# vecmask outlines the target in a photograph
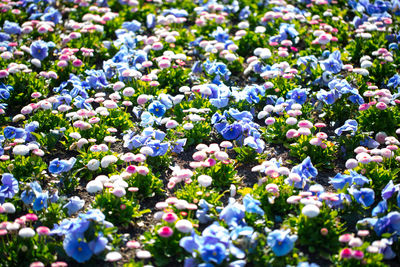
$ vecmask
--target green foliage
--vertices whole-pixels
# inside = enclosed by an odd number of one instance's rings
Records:
[[[135,198],[138,199],[150,197],[152,197],[156,195],[160,195],[164,190],[162,189],[163,187],[163,181],[158,178],[150,172],[146,175],[141,175],[138,173],[133,174],[133,175],[126,180],[126,181],[130,187],[137,187],[139,190],[135,194]]]
[[[105,191],[101,194],[96,195],[94,202],[92,204],[93,208],[97,208],[101,210],[106,217],[106,220],[112,223],[117,226],[122,226],[126,227],[131,224],[133,219],[140,218],[144,214],[150,212],[150,210],[140,210],[140,207],[137,201],[133,201],[129,199],[125,196],[119,197],[115,196],[110,189],[105,189]],[[131,194],[129,191],[127,194]]]
[[[319,215],[313,218],[310,218],[302,214],[297,217],[291,215],[283,224],[296,230],[299,238],[298,241],[300,245],[306,248],[311,253],[316,253],[327,258],[331,252],[337,252],[340,246],[339,237],[344,231],[343,224],[339,221],[338,212],[327,207],[323,206],[320,211]],[[323,232],[326,228],[327,232]]]

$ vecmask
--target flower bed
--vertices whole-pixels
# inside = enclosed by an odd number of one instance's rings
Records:
[[[400,124],[399,25],[400,1],[291,0],[151,1],[124,0],[22,1],[3,0],[0,5],[0,266],[150,266],[397,266],[400,249],[400,157],[399,146]]]

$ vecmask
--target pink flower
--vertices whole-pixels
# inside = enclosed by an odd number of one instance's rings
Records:
[[[175,222],[178,218],[178,217],[175,213],[171,212],[167,213],[164,213],[162,217],[163,220],[169,223]]]
[[[364,254],[363,252],[359,250],[354,250],[356,251],[352,251],[352,257],[359,260],[363,259],[364,255]]]
[[[73,61],[73,65],[76,67],[80,67],[84,64],[83,63],[80,59],[76,59]]]
[[[271,125],[275,123],[275,118],[273,117],[269,117],[265,120],[265,124],[267,125]]]
[[[36,230],[36,231],[38,234],[39,235],[49,235],[50,231],[51,230],[47,227],[43,226],[39,226]]]
[[[133,165],[129,165],[126,169],[127,172],[131,174],[133,174],[137,172],[137,167]]]
[[[380,110],[384,110],[388,107],[387,106],[384,102],[378,102],[376,105],[376,107]]]
[[[353,235],[351,234],[344,234],[339,237],[339,241],[343,243],[348,243],[353,237]]]
[[[145,176],[149,173],[149,169],[145,166],[138,166],[137,168],[137,172],[141,175]]]
[[[148,100],[148,99],[147,95],[141,95],[137,98],[137,102],[140,106],[141,105],[145,104]]]
[[[173,233],[173,232],[172,228],[171,228],[167,226],[164,226],[160,228],[157,232],[160,236],[166,238],[170,237]]]
[[[344,248],[340,253],[340,258],[351,258],[352,256],[352,250],[349,248]]]
[[[198,151],[194,153],[193,156],[192,156],[195,161],[202,161],[206,159],[207,158],[207,154],[203,151]]]
[[[294,138],[299,136],[299,135],[298,131],[294,129],[291,129],[287,131],[286,136],[288,139]]]

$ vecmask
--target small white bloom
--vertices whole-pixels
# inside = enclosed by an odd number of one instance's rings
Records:
[[[184,219],[177,221],[175,225],[175,228],[179,231],[183,233],[191,233],[193,231],[193,227],[192,223],[188,220]]]
[[[200,175],[198,178],[198,182],[201,186],[206,187],[210,186],[212,182],[212,178],[210,176],[206,175]]]
[[[18,235],[24,238],[29,238],[35,236],[35,231],[31,228],[28,227],[20,229]]]
[[[101,167],[103,168],[107,168],[109,165],[118,161],[118,158],[116,156],[112,155],[106,155],[108,156],[103,157],[101,161]]]
[[[118,261],[122,259],[122,255],[120,253],[116,251],[112,251],[112,252],[107,253],[105,259],[105,260],[109,262],[113,262]]]
[[[303,214],[308,217],[311,218],[318,216],[320,212],[320,210],[316,205],[312,204],[308,204],[304,206],[302,210],[302,214]]]
[[[102,182],[98,181],[99,180],[94,180],[92,181],[91,181],[87,184],[86,189],[88,192],[89,193],[95,193],[99,192],[103,190],[103,186]]]

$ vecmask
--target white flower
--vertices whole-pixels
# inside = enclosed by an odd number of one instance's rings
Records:
[[[200,175],[198,178],[198,182],[201,186],[206,187],[210,186],[212,182],[212,178],[210,176],[206,175]]]
[[[13,149],[13,154],[16,155],[23,155],[23,156],[28,154],[30,150],[28,146],[24,145],[16,145]]]
[[[31,228],[28,227],[20,229],[18,235],[24,238],[29,238],[35,236],[35,231]]]
[[[101,167],[103,168],[107,168],[109,165],[118,161],[118,158],[116,156],[112,155],[106,155],[108,156],[103,157],[101,161]]]
[[[316,205],[312,204],[308,204],[304,206],[302,210],[302,214],[303,214],[308,217],[311,218],[318,216],[320,212],[320,210]]]
[[[184,219],[177,221],[175,225],[175,228],[179,231],[183,233],[191,233],[193,231],[193,227],[192,223],[188,220]]]
[[[184,129],[186,130],[190,130],[194,128],[194,125],[191,123],[185,123],[183,126]]]
[[[11,203],[7,203],[9,202],[5,203],[1,206],[4,208],[5,212],[5,213],[9,213],[10,214],[15,213],[16,209],[14,205]]]
[[[97,180],[92,180],[94,181],[91,181],[87,184],[86,189],[88,192],[89,193],[95,193],[99,192],[103,190],[103,185],[101,181]]]
[[[99,160],[95,159],[93,159],[89,161],[87,165],[87,168],[92,171],[95,171],[99,169],[100,165],[100,164]]]
[[[136,257],[140,259],[146,259],[151,258],[151,253],[149,251],[143,250],[139,250],[137,251],[136,252]]]
[[[118,252],[116,251],[112,251],[114,252],[110,252],[106,254],[105,260],[110,262],[114,262],[122,259],[122,255]]]

